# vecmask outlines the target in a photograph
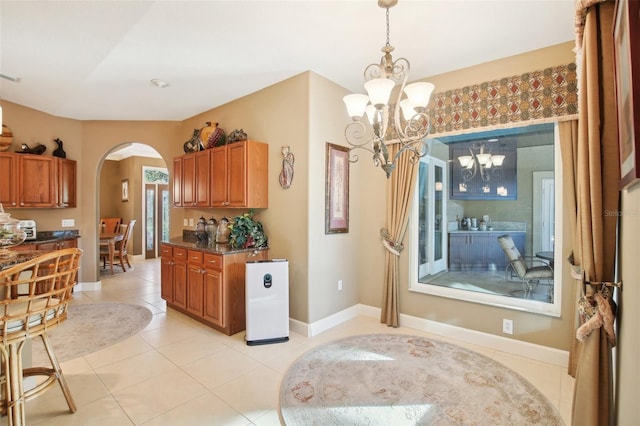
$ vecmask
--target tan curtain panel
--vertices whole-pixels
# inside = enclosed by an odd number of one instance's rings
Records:
[[[574,264],[580,267],[586,280],[593,282],[613,281],[615,264],[617,215],[606,215],[605,211],[617,211],[619,198],[619,176],[617,123],[615,97],[612,30],[615,2],[592,3],[578,2],[577,6],[587,6],[578,10],[576,16],[583,20],[584,26],[580,34],[582,41],[579,57],[579,117],[578,136],[573,147],[563,147],[563,161],[566,173],[574,169],[576,204],[576,226],[574,236]],[[595,328],[581,341],[575,341],[570,356],[570,373],[575,375],[575,384],[572,423],[582,425],[602,425],[613,424],[613,415],[611,355],[611,344],[602,328]],[[591,286],[586,286],[587,293],[598,290]],[[579,284],[577,292],[583,287]]]
[[[387,228],[382,230],[383,243],[386,249],[382,309],[380,322],[396,328],[399,324],[398,286],[399,282],[399,255],[403,248],[403,241],[406,233],[413,195],[416,183],[418,169],[412,161],[409,153],[403,153],[398,158],[395,169],[388,180],[387,187]],[[390,158],[394,158],[400,148],[398,143],[388,146]]]

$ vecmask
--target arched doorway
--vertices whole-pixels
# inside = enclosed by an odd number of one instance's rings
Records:
[[[154,258],[159,256],[159,242],[164,238],[164,234],[168,235],[169,223],[168,217],[169,213],[168,171],[166,163],[159,153],[149,145],[135,142],[122,144],[112,149],[104,158],[99,174],[99,196],[98,213],[99,218],[108,217],[121,218],[124,224],[133,219],[137,220],[129,247],[129,253],[139,258]]]

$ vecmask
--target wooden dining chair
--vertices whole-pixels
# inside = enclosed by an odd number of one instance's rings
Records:
[[[118,232],[119,227],[123,219],[119,218],[101,218],[100,221],[101,229],[101,233],[113,233]]]
[[[76,406],[59,364],[46,334],[67,318],[67,310],[73,286],[77,283],[77,273],[82,250],[77,248],[70,248],[51,252],[11,267],[0,272],[0,353],[2,372],[0,391],[0,412],[8,415],[8,425],[25,425],[25,402],[39,395],[57,382],[60,386],[70,411],[75,412]],[[26,340],[40,336],[52,367],[41,366],[22,369],[22,352]],[[46,380],[38,382],[33,388],[25,390],[23,379],[32,376],[45,376]]]
[[[116,243],[115,251],[113,257],[114,265],[117,260],[124,271],[126,271],[125,262],[131,269],[131,265],[128,256],[128,246],[134,227],[136,220],[130,220],[126,226],[126,230],[122,240]],[[100,247],[100,256],[103,261],[103,268],[106,268],[107,263],[109,260],[109,248],[102,245]]]

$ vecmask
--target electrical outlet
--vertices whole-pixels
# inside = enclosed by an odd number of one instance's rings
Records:
[[[189,226],[192,227],[194,226],[194,220],[193,218],[189,218],[188,220],[189,222]]]
[[[62,227],[71,227],[75,226],[75,220],[73,219],[62,219],[61,224]]]
[[[188,220],[189,219],[185,218],[183,220],[183,226],[187,227],[188,225]]]
[[[503,333],[508,334],[513,334],[513,320],[507,319],[503,319]]]
[[[342,291],[343,289],[343,282],[342,280],[338,280],[338,291]]]

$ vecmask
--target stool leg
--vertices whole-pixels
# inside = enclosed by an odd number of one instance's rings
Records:
[[[61,368],[50,344],[46,332],[40,335],[47,353],[52,365],[52,366],[56,373],[56,377],[59,383],[64,396],[67,402],[69,409],[72,413],[77,411],[77,408],[65,378],[62,372]]]
[[[8,420],[10,426],[21,426],[26,424],[25,405],[23,384],[22,365],[21,354],[24,341],[17,344],[9,344],[9,371],[7,375],[7,379],[9,383],[10,394],[8,400]]]
[[[8,363],[9,354],[4,345],[0,344],[1,369],[0,374],[1,374],[0,381],[0,416],[4,416],[7,415],[7,411],[8,403],[10,392],[10,384],[8,379],[9,367],[9,361]]]

